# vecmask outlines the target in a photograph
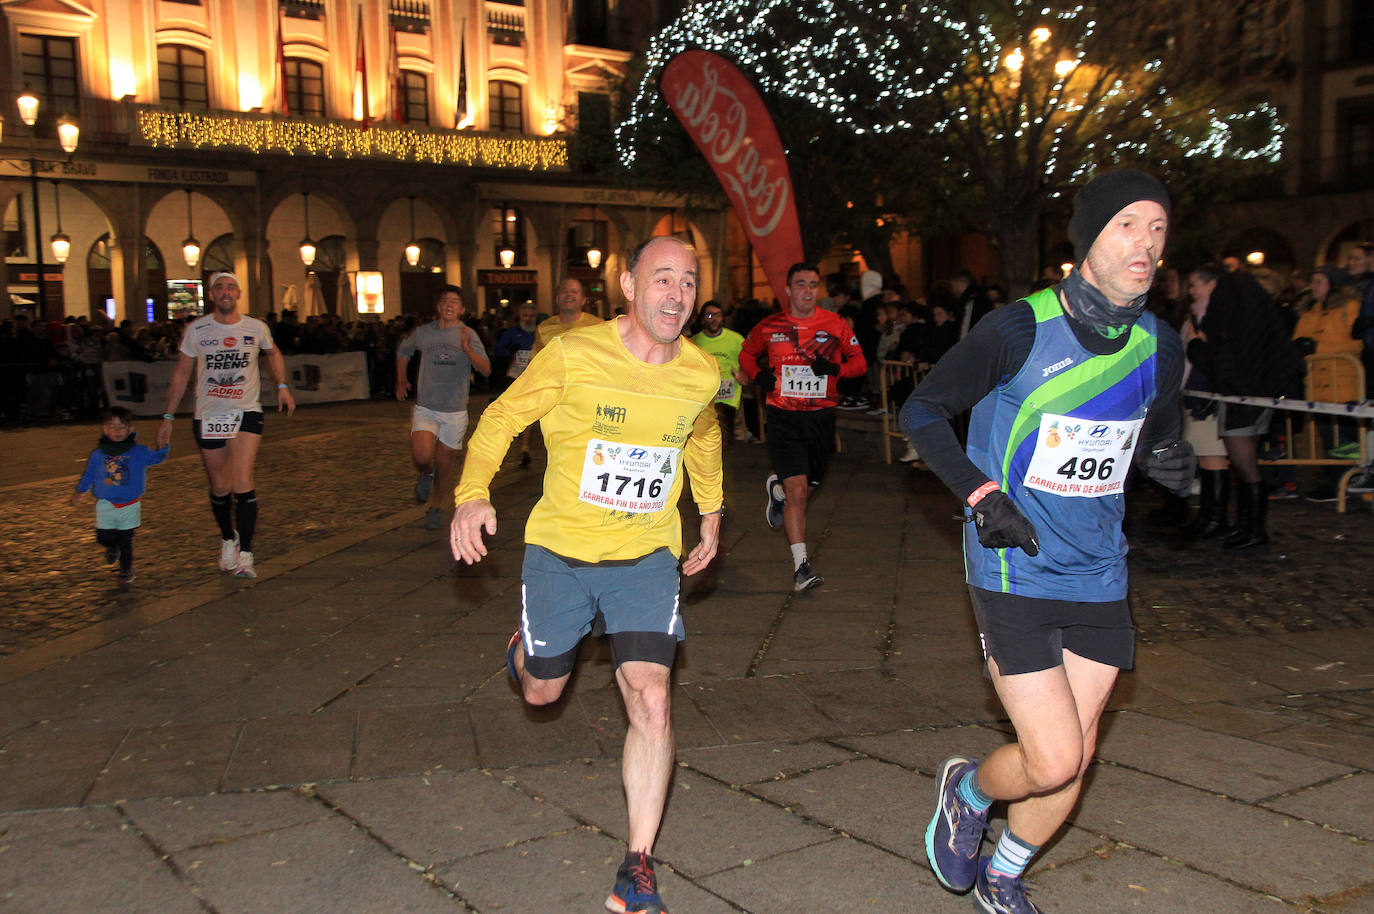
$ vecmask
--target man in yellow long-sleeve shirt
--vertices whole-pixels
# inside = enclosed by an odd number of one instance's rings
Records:
[[[667,914],[657,892],[651,853],[665,803],[675,753],[670,712],[670,672],[684,630],[678,606],[678,559],[682,551],[678,503],[685,469],[701,516],[700,541],[681,564],[688,576],[706,567],[716,553],[722,514],[721,432],[712,405],[720,381],[716,360],[680,337],[695,306],[698,265],[693,250],[676,239],[662,236],[641,244],[619,279],[629,306],[627,315],[552,339],[504,394],[486,409],[468,445],[468,457],[457,491],[451,538],[455,558],[471,564],[486,554],[482,533],[496,533],[496,513],[489,499],[489,485],[513,437],[533,421],[540,421],[548,453],[543,495],[527,519],[521,621],[507,651],[508,669],[530,704],[545,705],[559,699],[577,660],[578,646],[600,615],[611,641],[617,677],[629,720],[622,770],[629,822],[628,852],[606,905],[611,911]]]

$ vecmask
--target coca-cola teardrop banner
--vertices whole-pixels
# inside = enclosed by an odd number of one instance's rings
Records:
[[[704,50],[688,50],[673,57],[664,68],[659,84],[668,105],[711,165],[745,229],[777,299],[786,307],[785,281],[789,266],[804,259],[799,222],[785,153],[771,117],[750,81],[728,59]]]

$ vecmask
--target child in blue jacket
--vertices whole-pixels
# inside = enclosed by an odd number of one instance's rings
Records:
[[[128,584],[134,580],[132,543],[134,532],[141,524],[141,499],[146,489],[147,468],[168,459],[170,446],[154,450],[137,442],[132,413],[125,407],[110,407],[100,411],[102,437],[98,446],[90,455],[85,470],[70,499],[72,505],[79,504],[85,492],[91,492],[96,497],[96,539],[105,549],[105,561],[112,563],[118,560],[119,583]]]

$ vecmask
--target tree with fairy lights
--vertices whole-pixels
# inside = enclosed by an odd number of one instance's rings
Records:
[[[953,0],[943,3],[895,0],[701,0],[653,39],[630,111],[616,130],[622,164],[634,170],[669,175],[686,149],[658,92],[658,73],[676,51],[697,46],[730,57],[754,80],[773,113],[789,155],[808,252],[815,254],[844,237],[879,265],[887,262],[882,237],[907,228],[924,233],[959,225],[988,233],[1001,249],[1004,276],[1013,290],[1024,290],[1038,270],[1041,217],[1049,200],[1071,191],[1099,167],[1117,164],[1153,166],[1172,184],[1209,187],[1275,169],[1283,135],[1276,108],[1253,97],[1284,66],[1286,0],[1155,0],[1150,4],[1084,4],[1037,0]]]

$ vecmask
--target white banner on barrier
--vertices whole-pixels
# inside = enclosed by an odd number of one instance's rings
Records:
[[[369,398],[370,390],[365,354],[360,352],[322,355],[293,355],[285,357],[286,370],[297,405]],[[159,416],[164,410],[177,361],[144,362],[140,361],[105,362],[102,369],[108,402],[129,408],[137,416]],[[260,362],[263,407],[268,411],[275,409],[275,383],[265,359]],[[189,383],[176,412],[189,415],[194,409],[193,385]]]
[[[1182,391],[1184,396],[1229,403],[1300,412],[1362,418],[1374,418],[1374,401],[1365,401],[1361,403],[1332,403],[1295,399],[1283,397],[1264,397],[1225,395],[1186,389]]]

